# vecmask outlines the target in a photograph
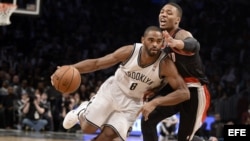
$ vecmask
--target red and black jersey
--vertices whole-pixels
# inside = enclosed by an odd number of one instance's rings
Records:
[[[202,64],[202,61],[199,52],[200,49],[196,49],[195,51],[191,52],[186,51],[177,49],[174,49],[169,47],[165,47],[164,50],[168,55],[174,62],[180,74],[184,79],[187,82],[199,82],[202,84],[206,84],[209,82],[207,76],[206,78],[204,67]],[[174,38],[175,38],[176,33],[180,31],[181,29],[182,28],[178,28],[172,36]]]

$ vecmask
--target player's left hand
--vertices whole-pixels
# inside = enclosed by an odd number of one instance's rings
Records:
[[[153,101],[149,101],[151,102],[145,102],[145,103],[142,107],[138,112],[138,116],[141,112],[144,117],[145,121],[147,121],[150,113],[156,108],[156,106]]]
[[[166,31],[163,31],[163,35],[165,40],[165,44],[169,47],[173,48],[176,47],[177,44],[175,39]]]
[[[145,91],[143,96],[143,100],[144,102],[148,102],[149,98],[153,97],[155,94],[155,92],[154,91],[150,89],[150,90]]]

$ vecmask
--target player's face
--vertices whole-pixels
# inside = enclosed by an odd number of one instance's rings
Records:
[[[161,48],[163,44],[163,36],[161,32],[157,31],[150,31],[143,37],[142,38],[142,44],[144,45],[145,49],[145,50],[148,54],[149,56],[153,56],[157,55],[161,52]]]
[[[180,17],[178,15],[178,9],[175,7],[171,5],[165,5],[161,10],[159,14],[159,25],[161,29],[165,29],[169,30],[173,29],[175,25],[179,23],[180,19]]]

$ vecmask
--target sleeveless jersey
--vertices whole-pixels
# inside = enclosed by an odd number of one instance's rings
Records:
[[[137,43],[134,45],[134,49],[132,54],[130,58],[124,64],[120,64],[119,68],[116,70],[115,75],[115,79],[117,83],[120,88],[127,96],[140,99],[143,97],[144,93],[147,89],[151,89],[156,87],[160,85],[162,81],[159,74],[159,66],[160,62],[165,55],[164,51],[163,53],[162,51],[158,58],[155,62],[144,67],[140,66],[139,61],[140,63],[140,59],[141,49],[143,45],[141,43]]]
[[[202,84],[207,84],[209,83],[208,79],[205,74],[205,71],[202,65],[202,61],[200,56],[199,54],[199,50],[196,50],[194,54],[193,55],[189,55],[188,52],[186,55],[179,52],[177,52],[169,47],[165,47],[164,50],[174,62],[176,66],[178,71],[182,77],[183,77],[186,82],[190,81],[189,78],[193,78],[198,79],[198,81]],[[180,28],[178,28],[172,36],[174,39],[176,34],[176,33],[182,29]]]

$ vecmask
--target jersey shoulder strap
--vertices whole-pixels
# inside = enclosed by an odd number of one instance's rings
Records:
[[[181,28],[177,28],[172,36],[174,39],[177,33],[178,32],[182,29]]]

